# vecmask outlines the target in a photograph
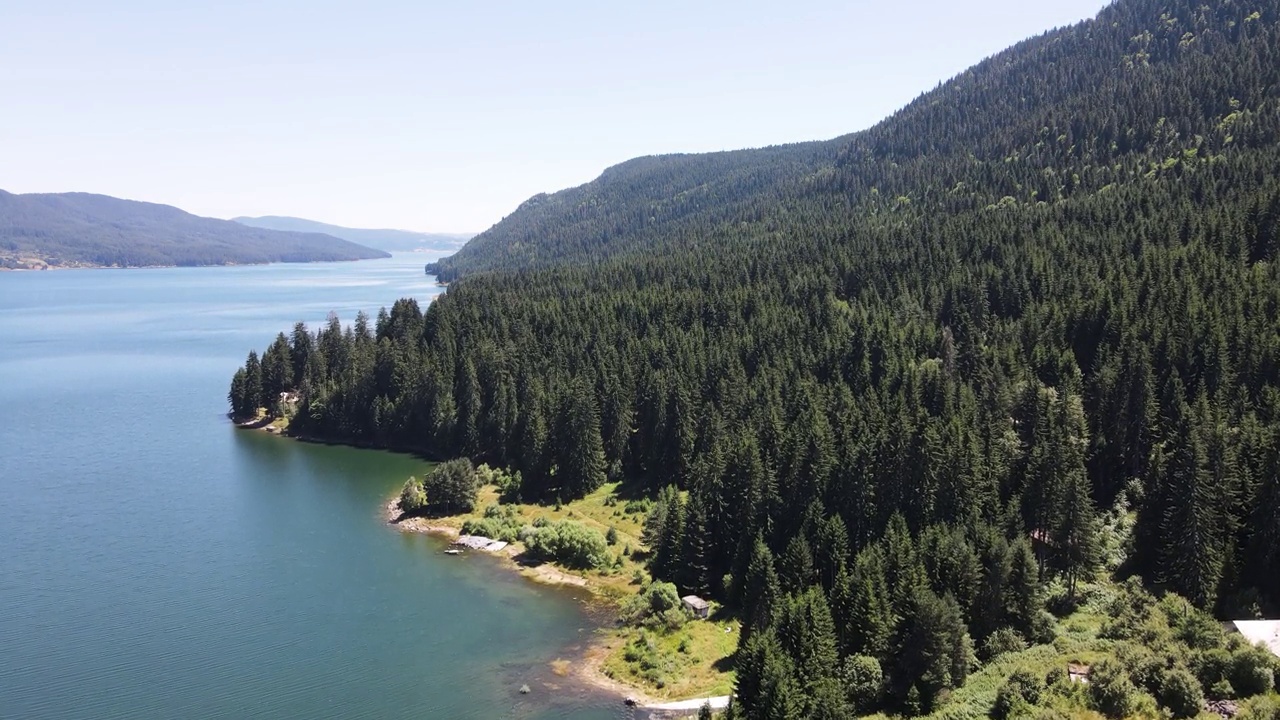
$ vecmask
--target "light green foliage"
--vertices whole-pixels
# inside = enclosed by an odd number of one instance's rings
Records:
[[[397,504],[402,513],[411,514],[419,513],[426,508],[427,500],[422,481],[415,477],[410,477],[404,485]]]
[[[464,522],[461,530],[463,534],[484,536],[493,539],[508,542],[518,541],[523,520],[516,508],[512,506],[496,505],[490,505],[485,508],[484,516],[480,518],[470,518]]]
[[[610,560],[605,539],[599,532],[572,521],[559,521],[539,527],[528,528],[522,532],[522,539],[530,555],[536,558],[555,562],[573,569],[597,569],[605,566]]]
[[[877,706],[880,702],[883,694],[884,678],[880,663],[876,658],[862,655],[854,655],[846,658],[842,664],[840,676],[845,688],[849,705],[855,712],[864,713]]]
[[[1159,695],[1160,704],[1171,711],[1174,718],[1188,718],[1196,716],[1200,711],[1203,700],[1203,694],[1198,681],[1191,673],[1184,669],[1179,668],[1166,673]]]
[[[1236,716],[1237,720],[1280,720],[1280,700],[1273,696],[1258,696],[1247,701],[1240,707],[1240,713]]]
[[[674,584],[663,582],[651,582],[640,593],[632,597],[624,607],[621,616],[623,621],[630,624],[670,629],[677,629],[688,619],[681,606],[679,592]]]
[[[513,500],[518,497],[522,481],[520,470],[510,471],[503,468],[495,468],[485,464],[481,464],[475,469],[477,481],[480,486],[491,485],[497,489],[500,497],[505,501]]]
[[[1027,644],[1020,634],[1011,628],[1000,628],[989,636],[983,644],[981,654],[983,660],[991,660],[1003,654],[1018,652],[1027,648]]]
[[[1137,689],[1133,684],[1123,666],[1113,661],[1108,660],[1094,666],[1089,686],[1089,693],[1092,706],[1098,711],[1111,718],[1125,718],[1133,713],[1137,702]]]
[[[1266,693],[1273,689],[1278,665],[1276,658],[1263,648],[1243,644],[1232,655],[1228,679],[1239,697],[1246,698]]]
[[[624,660],[638,670],[639,675],[655,687],[662,688],[670,681],[677,667],[675,660],[661,649],[658,639],[648,631],[642,631],[627,644],[624,653]]]

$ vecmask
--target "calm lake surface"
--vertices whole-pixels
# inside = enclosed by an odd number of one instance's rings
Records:
[[[251,347],[260,350],[299,319],[316,329],[333,309],[346,321],[410,295],[424,306],[439,289],[422,273],[423,255],[405,254],[389,259],[356,263],[189,269],[0,273],[0,718],[569,718],[584,720],[625,717],[617,698],[600,695],[550,673],[549,660],[573,656],[594,627],[572,592],[538,586],[500,568],[491,557],[445,557],[440,540],[400,533],[382,523],[379,505],[424,463],[408,456],[308,444],[233,428],[225,417],[228,379]]]

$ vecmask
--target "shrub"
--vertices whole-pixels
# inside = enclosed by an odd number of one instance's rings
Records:
[[[665,582],[652,583],[644,594],[644,598],[651,612],[660,613],[670,609],[679,607],[680,600],[677,588],[674,584]]]
[[[1027,644],[1021,635],[1011,628],[1004,627],[994,631],[984,642],[982,648],[982,656],[985,660],[989,661],[1003,654],[1021,651],[1027,649]]]
[[[508,502],[516,500],[519,496],[522,480],[519,470],[513,472],[500,468],[493,468],[486,464],[482,464],[475,469],[477,481],[480,486],[493,485],[498,491],[501,499]]]
[[[1027,715],[1029,710],[1029,706],[1026,700],[1013,688],[1006,683],[999,688],[989,716],[997,720],[1006,720]]]
[[[623,621],[632,624],[662,625],[678,627],[682,625],[686,618],[680,606],[680,599],[677,588],[673,584],[665,582],[654,582],[649,584],[638,594],[630,599],[623,609],[622,615]]]
[[[1212,616],[1193,606],[1186,600],[1172,593],[1163,597],[1159,604],[1175,637],[1193,649],[1203,650],[1218,647],[1222,644],[1224,633],[1221,626]]]
[[[1192,670],[1203,687],[1212,689],[1211,694],[1219,698],[1225,698],[1231,696],[1218,694],[1217,686],[1221,683],[1227,682],[1232,666],[1232,655],[1223,648],[1215,648],[1211,650],[1197,652],[1192,656],[1191,665]]]
[[[1122,666],[1117,661],[1105,660],[1094,666],[1090,679],[1089,694],[1091,703],[1096,710],[1111,718],[1123,718],[1132,715],[1135,709],[1137,690]]]
[[[1259,696],[1246,701],[1241,707],[1235,720],[1280,720],[1280,701],[1270,696]]]
[[[618,541],[618,533],[615,527],[610,526],[605,536],[606,542],[610,547],[616,545]]]
[[[856,655],[845,658],[841,672],[849,702],[858,713],[865,713],[878,706],[881,700],[884,686],[884,677],[880,662],[874,657]]]
[[[610,561],[605,540],[599,532],[571,521],[562,521],[530,529],[523,538],[530,555],[536,558],[553,561],[570,568],[579,569],[590,569],[603,567]]]
[[[1172,712],[1174,718],[1190,718],[1199,714],[1203,700],[1201,688],[1197,679],[1187,670],[1180,668],[1165,673],[1164,682],[1159,694],[1161,704]]]
[[[1275,658],[1260,647],[1243,645],[1232,656],[1228,679],[1240,698],[1246,698],[1267,693],[1274,687]]]
[[[653,623],[670,631],[679,629],[688,621],[689,617],[687,613],[680,607],[669,609],[656,616]]]
[[[1005,684],[1015,690],[1029,703],[1033,705],[1039,702],[1044,685],[1040,678],[1027,669],[1018,669],[1010,675]]]
[[[463,523],[461,530],[462,534],[482,536],[497,540],[508,542],[514,542],[519,539],[520,527],[518,517],[498,516],[487,516],[481,519],[469,519]]]
[[[1025,669],[1020,669],[1013,672],[998,691],[991,715],[998,720],[1005,720],[1027,714],[1030,707],[1039,702],[1043,686],[1042,682],[1036,675]]]
[[[414,477],[409,477],[404,486],[397,504],[400,510],[406,514],[414,514],[422,512],[426,507],[427,501],[422,481]]]
[[[1166,682],[1169,670],[1169,665],[1167,661],[1148,651],[1143,647],[1134,652],[1120,652],[1120,659],[1129,669],[1129,675],[1132,681],[1139,687],[1155,695],[1159,695]]]

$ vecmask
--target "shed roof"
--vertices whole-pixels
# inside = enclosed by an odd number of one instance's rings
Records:
[[[709,608],[709,603],[696,595],[690,595],[682,598],[682,602],[694,608],[701,609]]]
[[[1236,630],[1250,642],[1256,644],[1260,643],[1267,647],[1273,654],[1280,656],[1280,620],[1237,620],[1232,623]]]

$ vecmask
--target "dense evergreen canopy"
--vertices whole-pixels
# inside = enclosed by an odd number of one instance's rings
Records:
[[[1280,605],[1280,272],[1280,1],[1121,0],[1090,21],[1029,40],[968,70],[868,131],[826,142],[711,155],[643,158],[612,168],[590,185],[533,199],[435,269],[453,284],[424,314],[412,299],[346,329],[335,318],[315,336],[298,327],[287,349],[302,399],[295,426],[326,437],[479,459],[519,469],[526,498],[574,498],[614,476],[645,486],[659,498],[649,535],[655,574],[687,590],[710,593],[737,607],[745,624],[738,668],[740,708],[750,717],[803,717],[835,707],[927,711],[942,691],[963,682],[978,648],[1045,637],[1042,582],[1090,579],[1101,564],[1101,513],[1119,505],[1137,512],[1124,571],[1225,614]]]

